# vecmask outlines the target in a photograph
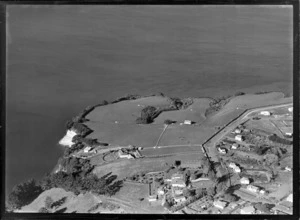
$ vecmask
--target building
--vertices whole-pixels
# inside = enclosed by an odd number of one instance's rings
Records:
[[[229,162],[229,167],[233,169],[235,166],[236,168],[236,164],[231,162],[230,164]]]
[[[234,133],[239,134],[241,133],[241,130],[237,128],[237,129],[234,130]]]
[[[132,155],[125,153],[121,150],[120,151],[119,149],[118,154],[120,158],[132,159],[134,157]]]
[[[192,123],[192,121],[190,120],[184,120],[184,124],[187,125],[191,125]]]
[[[178,196],[183,195],[183,189],[178,187],[173,187],[172,190],[172,192],[174,196]]]
[[[286,199],[286,201],[293,203],[293,194],[290,194]]]
[[[85,147],[84,149],[84,153],[88,153],[91,149],[91,147]]]
[[[179,173],[174,173],[171,177],[172,180],[179,179],[183,179],[184,177],[184,175]]]
[[[235,173],[240,173],[241,171],[241,169],[237,166],[236,165],[233,169]]]
[[[240,183],[243,184],[248,185],[250,182],[248,178],[244,177],[243,177],[240,179]]]
[[[218,148],[218,151],[223,154],[226,154],[226,149],[224,148]]]
[[[237,143],[233,143],[235,144],[232,144],[231,149],[237,149],[239,145]]]
[[[293,112],[293,107],[291,107],[289,108],[288,109],[289,112]]]
[[[272,114],[268,111],[261,111],[260,114],[266,116],[270,116]]]
[[[219,201],[214,201],[213,205],[217,208],[218,208],[223,210],[225,207],[227,203],[223,201],[221,201],[217,200]]]
[[[243,141],[244,139],[245,138],[241,135],[236,135],[235,138],[235,140],[239,141]]]
[[[293,170],[288,166],[286,168],[285,166],[285,171],[288,171],[289,172]]]
[[[157,191],[157,194],[160,195],[164,195],[165,193],[163,189],[161,188],[160,187]]]
[[[172,179],[171,185],[173,186],[171,187],[183,187],[181,188],[186,187],[186,185],[183,179]]]
[[[253,206],[246,206],[248,207],[244,207],[244,208],[240,210],[240,214],[254,214],[255,212],[255,210]]]
[[[260,194],[265,195],[266,193],[267,192],[263,189],[262,188],[259,192]]]
[[[248,190],[255,193],[259,192],[259,188],[255,186],[251,185],[249,185],[247,186],[247,190]]]
[[[186,200],[187,199],[183,196],[177,196],[179,197],[174,197],[175,202],[178,203],[185,202]]]

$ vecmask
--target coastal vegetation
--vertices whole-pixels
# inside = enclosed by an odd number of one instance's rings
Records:
[[[293,143],[293,141],[285,139],[284,139],[280,137],[275,134],[272,135],[268,137],[270,141],[272,141],[276,143],[287,145],[292,145]]]

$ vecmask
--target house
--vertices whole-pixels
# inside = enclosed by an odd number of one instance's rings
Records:
[[[179,197],[174,197],[175,202],[178,203],[185,202],[186,200],[187,199],[183,196],[177,196]]]
[[[293,194],[290,194],[286,199],[286,201],[293,203]]]
[[[175,179],[173,180],[178,179],[183,179],[184,177],[184,175],[179,173],[175,173],[171,176],[172,180]]]
[[[230,164],[229,162],[229,167],[233,169],[235,166],[236,168],[236,164],[231,162]]]
[[[178,187],[173,187],[172,190],[172,192],[174,196],[178,196],[183,195],[183,189]]]
[[[227,203],[223,201],[214,201],[213,205],[217,208],[218,208],[223,210],[225,207]]]
[[[248,190],[252,192],[257,193],[259,190],[259,188],[255,186],[251,185],[248,185],[247,187],[247,191]]]
[[[289,112],[293,112],[293,107],[291,107],[289,108],[288,109]]]
[[[285,166],[285,171],[288,171],[289,172],[293,170],[288,166],[286,168]]]
[[[157,191],[157,194],[160,195],[164,195],[165,193],[163,189],[159,188]]]
[[[184,124],[187,125],[191,125],[192,123],[192,121],[190,120],[184,120]]]
[[[155,195],[150,196],[148,197],[148,201],[151,202],[157,201],[157,196]]]
[[[240,214],[254,214],[255,212],[255,210],[253,206],[249,206],[245,207],[240,210]]]
[[[235,140],[239,141],[243,141],[244,139],[245,138],[241,135],[236,135],[235,138]]]
[[[241,169],[237,166],[236,165],[233,169],[235,173],[240,173],[241,171]]]
[[[121,150],[119,150],[118,153],[119,157],[122,158],[132,159],[134,157],[132,155],[125,153]]]
[[[238,148],[238,144],[237,143],[233,143],[235,144],[232,144],[231,149],[237,149]]]
[[[226,149],[224,148],[218,148],[218,151],[223,154],[226,154]]]
[[[237,129],[234,130],[234,133],[239,134],[241,133],[241,130],[237,128]]]
[[[186,185],[183,179],[172,179],[171,185],[173,186],[171,187],[186,187]]]
[[[85,147],[84,149],[84,153],[88,153],[91,149],[91,147]]]
[[[265,195],[266,193],[267,192],[263,189],[262,188],[259,192],[260,194]]]
[[[272,114],[268,111],[261,111],[260,114],[266,116],[270,116]]]
[[[248,178],[244,177],[243,176],[240,180],[241,185],[242,184],[246,184],[247,186],[250,182]]]

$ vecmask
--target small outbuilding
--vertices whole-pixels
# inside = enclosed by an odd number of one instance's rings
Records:
[[[217,208],[223,210],[225,207],[227,203],[223,201],[214,201],[213,205]]]
[[[293,203],[293,194],[290,194],[286,199],[286,201]]]
[[[244,140],[244,137],[241,135],[236,135],[235,138],[235,140],[240,141],[240,142]]]
[[[255,210],[253,206],[246,206],[248,207],[243,207],[245,208],[241,209],[240,213],[243,214],[254,214],[255,212]]]
[[[268,111],[261,111],[260,114],[266,116],[270,116],[272,114]]]
[[[231,149],[237,149],[239,145],[237,143],[233,143],[235,144],[232,144]]]
[[[190,120],[184,120],[184,123],[183,124],[187,125],[191,125],[193,122]]]
[[[240,183],[243,184],[248,185],[250,182],[248,178],[244,177],[243,177],[240,179]]]
[[[289,112],[293,112],[293,107],[291,107],[289,108],[288,109]]]

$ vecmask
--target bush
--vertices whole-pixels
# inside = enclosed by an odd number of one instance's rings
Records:
[[[40,213],[50,213],[50,212],[47,208],[43,207],[42,207],[37,211]]]
[[[172,120],[166,119],[164,122],[164,124],[169,125],[177,122]]]
[[[53,200],[50,196],[47,196],[45,200],[45,208],[47,209],[51,209],[52,205],[54,201]]]
[[[272,135],[268,137],[270,141],[272,141],[276,143],[287,145],[292,145],[293,143],[293,141],[284,139],[279,137],[275,134]]]
[[[246,94],[243,92],[237,92],[236,91],[235,96],[239,96],[244,95]]]

